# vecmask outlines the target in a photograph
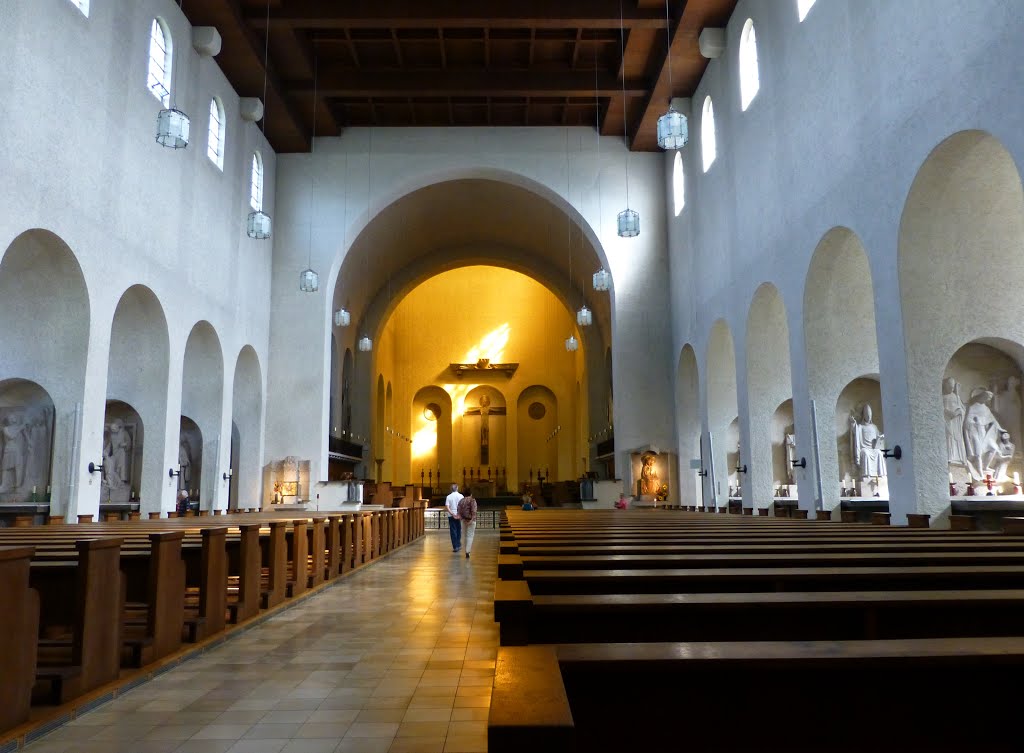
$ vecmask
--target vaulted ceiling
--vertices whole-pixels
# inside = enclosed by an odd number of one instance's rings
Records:
[[[265,134],[277,152],[308,152],[315,124],[316,136],[334,136],[347,127],[510,126],[597,125],[606,136],[627,133],[632,150],[656,151],[656,122],[671,98],[692,95],[708,63],[699,53],[698,36],[703,28],[725,25],[737,0],[668,0],[669,32],[666,36],[666,0],[290,0],[207,0],[185,4],[184,9],[193,26],[216,26],[224,42],[217,61],[238,94],[265,100]],[[671,39],[671,72],[667,63],[667,40]]]

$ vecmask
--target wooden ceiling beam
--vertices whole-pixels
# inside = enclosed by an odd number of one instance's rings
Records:
[[[415,10],[411,12],[408,0],[347,0],[343,3],[327,3],[320,0],[290,0],[285,7],[271,10],[271,24],[325,29],[338,28],[392,28],[401,29],[431,27],[460,28],[526,28],[549,29],[586,28],[603,29],[620,27],[619,0],[490,0],[486,4],[473,0],[423,0],[415,4]],[[639,9],[630,4],[624,9],[622,22],[628,28],[657,28],[664,26],[664,14],[658,9]],[[246,16],[246,21],[256,28],[265,28],[266,14],[254,11]]]
[[[598,94],[603,97],[622,96],[622,85],[614,76],[604,73],[595,78],[592,72],[447,70],[327,70],[321,69],[318,85],[321,96],[332,97],[529,97],[595,97],[595,82]],[[643,97],[649,95],[648,82],[641,80],[626,80],[626,96]],[[312,91],[313,80],[284,82],[287,89],[298,94]]]

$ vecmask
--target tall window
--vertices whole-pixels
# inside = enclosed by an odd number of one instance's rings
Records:
[[[170,103],[171,74],[172,66],[172,40],[164,22],[160,18],[152,20],[149,50],[148,83],[149,88],[155,97],[161,101],[164,107],[169,107]]]
[[[816,0],[797,0],[798,18],[801,23],[803,21],[814,4]]]
[[[89,14],[89,0],[70,0],[72,4],[78,8],[87,18]]]
[[[717,155],[716,148],[716,141],[714,111],[711,98],[708,95],[705,99],[702,112],[701,133],[701,138],[703,165],[704,170],[706,173],[715,160]]]
[[[253,210],[258,211],[262,211],[264,171],[262,157],[258,151],[253,153],[251,168],[251,176],[250,203]]]
[[[673,192],[675,216],[679,215],[685,206],[685,182],[682,159],[680,150],[675,152],[673,171]]]
[[[210,102],[209,115],[208,142],[207,156],[214,164],[223,170],[224,154],[225,124],[224,109],[218,98],[214,97]]]
[[[759,90],[759,77],[756,36],[753,24],[751,19],[747,19],[742,31],[739,49],[739,70],[741,101],[741,109],[745,111]]]

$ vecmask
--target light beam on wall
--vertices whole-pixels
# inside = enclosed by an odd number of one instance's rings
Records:
[[[506,322],[483,336],[478,343],[467,351],[462,363],[474,363],[483,358],[495,363],[500,363],[504,355],[504,351],[510,339],[511,330],[510,325]],[[480,385],[476,384],[446,384],[442,387],[452,396],[453,417],[461,417],[465,409],[465,397],[473,389]]]

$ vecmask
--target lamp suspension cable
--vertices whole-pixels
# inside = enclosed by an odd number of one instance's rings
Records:
[[[247,234],[250,238],[262,240],[270,238],[272,225],[271,219],[263,210],[263,187],[261,182],[260,189],[260,197],[259,206],[254,208],[248,215],[247,222]],[[259,126],[262,134],[266,139],[266,122],[268,110],[266,99],[267,84],[269,65],[269,43],[270,25],[269,21],[270,7],[268,0],[265,45],[263,94],[261,102],[263,107],[263,112]],[[261,172],[260,180],[263,180]]]
[[[622,98],[623,120],[624,144],[626,152],[625,159],[625,184],[626,208],[617,214],[617,235],[625,238],[636,237],[639,233],[639,214],[629,207],[629,165],[630,149],[628,137],[628,106],[625,89],[626,67],[626,61],[624,53],[625,38],[622,0],[619,0],[620,20],[620,45],[622,84]]]
[[[307,268],[300,273],[300,291],[310,293],[318,292],[319,287],[319,274],[312,269],[311,261],[312,251],[312,230],[315,199],[315,166],[314,162],[318,101],[318,57],[314,52],[314,88],[312,106],[312,131],[310,141],[310,201],[307,224],[307,236],[308,240],[307,255]]]
[[[156,142],[165,147],[177,150],[187,148],[190,136],[190,119],[188,115],[176,107],[177,89],[174,82],[177,71],[173,58],[173,44],[168,52],[165,39],[165,55],[170,57],[171,73],[169,107],[164,107],[158,112]],[[179,0],[179,13],[183,16],[183,0]],[[159,32],[163,34],[162,27]]]
[[[372,203],[372,158],[373,130],[372,125],[369,129],[367,160],[367,199],[368,211]],[[369,311],[370,300],[368,297],[363,312],[363,325],[364,329],[362,337],[358,340],[358,349],[362,352],[370,352],[372,348],[372,341],[366,333],[367,319]],[[369,253],[369,243],[364,251],[364,266],[363,289],[369,291],[368,263]]]
[[[669,0],[665,0],[666,22],[666,65],[668,74],[669,94],[669,106],[667,112],[657,120],[657,139],[659,147],[666,150],[677,150],[685,147],[688,142],[688,125],[686,116],[675,110],[672,104],[674,89],[672,77],[671,34],[671,20],[669,6]]]

